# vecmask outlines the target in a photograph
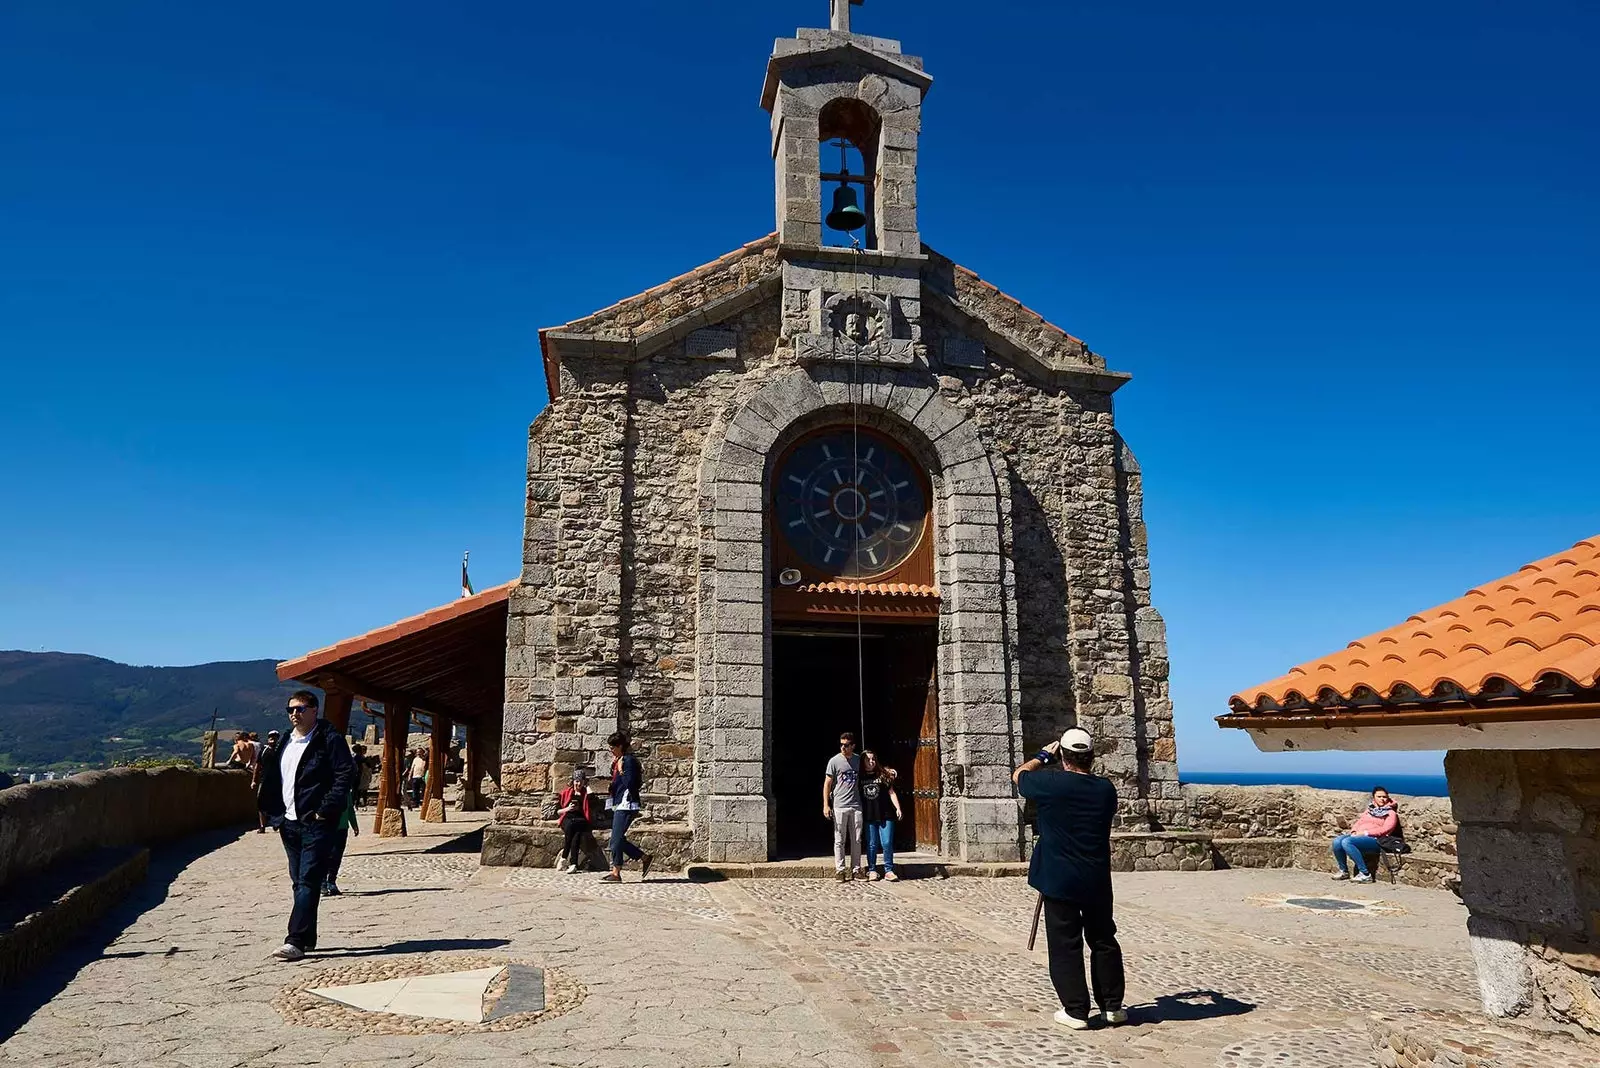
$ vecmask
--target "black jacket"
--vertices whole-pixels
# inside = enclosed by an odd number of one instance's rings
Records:
[[[310,734],[307,749],[296,770],[294,789],[297,814],[303,822],[311,812],[321,821],[336,822],[345,810],[355,777],[355,764],[345,738],[326,721],[319,719]],[[291,734],[286,731],[277,744],[266,749],[261,757],[258,803],[261,812],[272,818],[280,818],[286,813],[283,799],[280,759]]]
[[[1115,787],[1107,778],[1047,768],[1024,773],[1017,782],[1022,796],[1036,801],[1038,838],[1030,861],[1029,884],[1047,897],[1088,904],[1112,900],[1110,834],[1118,803]]]

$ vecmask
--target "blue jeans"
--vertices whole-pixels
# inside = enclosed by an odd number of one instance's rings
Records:
[[[326,824],[284,820],[280,828],[281,839],[285,849],[293,890],[293,905],[285,941],[304,950],[314,949],[317,942],[317,913],[320,896],[330,857],[332,832]]]
[[[626,833],[638,813],[632,810],[614,810],[612,830],[609,844],[612,868],[620,870],[624,861],[624,857],[637,860],[645,854],[640,848],[626,839]]]
[[[883,852],[885,871],[890,872],[894,871],[894,851],[893,842],[895,821],[891,819],[876,823],[870,822],[866,823],[867,855],[867,867],[871,869],[876,867],[878,852]]]
[[[1359,873],[1363,875],[1370,875],[1363,852],[1376,854],[1379,850],[1379,843],[1377,838],[1370,836],[1342,835],[1333,840],[1331,852],[1341,872],[1348,874],[1346,858],[1353,860]]]

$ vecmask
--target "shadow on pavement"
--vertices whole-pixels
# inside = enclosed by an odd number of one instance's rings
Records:
[[[1257,1008],[1254,1004],[1237,1000],[1215,991],[1196,990],[1176,994],[1159,996],[1150,1004],[1135,1005],[1128,1008],[1130,1023],[1191,1022],[1246,1014]]]
[[[336,897],[362,897],[383,896],[393,894],[415,893],[422,892],[448,892],[452,887],[410,887],[408,888],[393,888],[377,890],[357,891],[342,890]]]
[[[419,851],[432,854],[471,853],[477,854],[482,852],[484,835],[482,825],[472,831],[450,839],[435,846]]]
[[[509,940],[496,938],[477,939],[428,939],[410,940],[378,946],[316,952],[307,956],[308,960],[335,960],[340,958],[465,950],[482,950],[500,948],[511,944]]]
[[[254,831],[254,827],[244,826],[200,833],[152,847],[147,878],[101,918],[83,930],[40,967],[23,976],[4,989],[0,1001],[0,1041],[10,1037],[41,1007],[63,991],[82,968],[97,959],[137,955],[133,952],[108,954],[104,951],[140,916],[166,901],[171,884],[189,863]],[[176,946],[163,950],[138,951],[172,956]]]

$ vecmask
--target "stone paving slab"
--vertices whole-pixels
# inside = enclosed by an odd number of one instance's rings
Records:
[[[482,869],[456,839],[475,824],[421,825],[408,840],[356,839],[341,879],[349,892],[323,903],[321,951],[294,965],[272,960],[290,904],[281,850],[275,836],[246,834],[200,856],[154,856],[150,883],[92,940],[47,966],[36,990],[22,991],[14,1032],[0,1046],[0,1064],[261,1066],[320,1064],[416,1068],[428,1064],[642,1068],[820,1066],[831,1068],[1020,1068],[1067,1063],[1096,1068],[1318,1068],[1366,1064],[1366,1017],[1373,1004],[1471,1014],[1477,1005],[1462,908],[1449,894],[1406,887],[1361,888],[1394,910],[1361,918],[1261,906],[1263,896],[1338,894],[1322,875],[1290,871],[1118,874],[1115,881],[1133,1024],[1073,1033],[1055,1026],[1042,936],[1032,954],[1025,947],[1034,896],[1021,879],[906,880],[893,884],[786,878],[697,883],[677,875],[613,884],[547,869]],[[370,961],[464,968],[494,958],[570,976],[587,994],[565,1014],[502,1033],[361,1034],[303,1025],[273,1009],[284,990]]]

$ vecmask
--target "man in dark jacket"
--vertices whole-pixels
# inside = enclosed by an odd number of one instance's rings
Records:
[[[354,782],[354,764],[346,739],[328,723],[318,718],[318,698],[308,690],[292,693],[287,708],[293,730],[264,752],[260,764],[259,808],[266,818],[281,834],[293,887],[294,901],[285,942],[273,955],[288,962],[298,960],[316,947],[318,898],[330,862],[333,840]]]
[[[1117,807],[1117,793],[1111,781],[1091,774],[1093,743],[1087,731],[1073,727],[1014,772],[1013,780],[1022,796],[1036,801],[1038,837],[1030,863],[1029,883],[1042,895],[1051,979],[1063,1007],[1054,1014],[1056,1023],[1074,1029],[1087,1029],[1090,1003],[1084,980],[1083,946],[1086,939],[1090,949],[1090,973],[1094,996],[1107,1024],[1124,1024],[1124,966],[1113,917],[1110,847],[1110,831]],[[1038,771],[1059,764],[1060,770]]]

